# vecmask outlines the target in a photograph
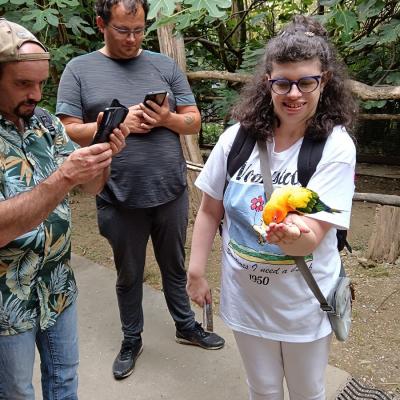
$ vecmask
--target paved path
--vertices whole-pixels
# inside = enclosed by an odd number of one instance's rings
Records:
[[[79,298],[78,302],[79,318],[80,349],[81,359],[79,371],[79,400],[158,400],[247,400],[247,390],[244,373],[232,334],[217,316],[214,321],[215,330],[226,339],[226,346],[221,350],[214,351],[204,350],[196,347],[177,344],[174,340],[174,326],[167,309],[162,293],[144,285],[144,303],[145,326],[143,336],[144,350],[137,362],[134,373],[129,377],[121,381],[115,381],[112,376],[111,367],[113,360],[119,349],[121,337],[114,285],[116,272],[74,254],[72,262],[79,286]],[[346,383],[349,376],[345,371],[329,366],[327,373],[327,400],[335,399],[335,393]],[[39,362],[37,357],[34,377],[37,399],[41,398],[39,371]],[[196,314],[200,314],[199,309],[195,307]]]

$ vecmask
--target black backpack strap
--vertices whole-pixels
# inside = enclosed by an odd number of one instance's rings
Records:
[[[241,124],[240,126],[233,143],[227,159],[227,177],[225,187],[226,188],[229,180],[238,170],[243,164],[250,156],[254,148],[256,142],[255,137],[249,136],[245,128]]]
[[[49,131],[52,136],[56,133],[56,128],[54,127],[52,118],[50,113],[46,110],[42,108],[38,107],[36,107],[34,111],[34,115],[38,118],[45,128],[49,130]]]
[[[318,164],[322,156],[323,150],[326,142],[326,138],[319,140],[314,140],[306,136],[305,136],[302,143],[299,154],[298,159],[297,167],[298,175],[298,179],[302,186],[306,187],[311,177],[315,171]]]
[[[318,164],[322,156],[322,153],[326,142],[326,138],[319,140],[314,140],[308,137],[304,137],[299,154],[297,167],[298,171],[298,179],[302,186],[306,187]],[[339,251],[343,250],[345,246],[351,254],[352,249],[347,240],[347,230],[340,230],[338,229],[336,234],[337,238],[337,246]]]

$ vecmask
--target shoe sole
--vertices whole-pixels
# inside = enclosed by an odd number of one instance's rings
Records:
[[[135,369],[137,359],[138,359],[141,354],[143,350],[143,345],[142,345],[135,359],[134,360],[134,364],[133,368],[125,373],[126,374],[121,375],[117,375],[113,374],[115,379],[117,380],[121,380],[128,377],[129,376],[134,372],[134,367]]]
[[[221,345],[218,346],[208,347],[203,346],[197,343],[194,343],[186,339],[175,337],[175,341],[180,344],[196,346],[207,350],[217,350],[223,348],[225,343]]]

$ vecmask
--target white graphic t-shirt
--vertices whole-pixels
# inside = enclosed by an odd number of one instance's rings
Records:
[[[304,342],[313,341],[328,335],[331,331],[329,320],[304,280],[293,259],[283,253],[279,246],[266,243],[260,244],[253,225],[260,225],[263,207],[266,201],[260,169],[257,145],[249,158],[231,179],[224,194],[223,190],[226,179],[226,160],[240,124],[236,124],[224,132],[219,139],[196,182],[196,186],[213,198],[224,201],[225,213],[222,238],[223,245],[222,261],[220,313],[222,318],[231,329],[274,340],[293,342]],[[306,257],[306,261],[324,295],[328,295],[339,275],[341,263],[337,249],[336,228],[348,229],[350,221],[350,214],[354,190],[355,146],[344,128],[336,126],[327,140],[322,157],[307,187],[317,192],[322,201],[332,208],[339,209],[342,213],[321,212],[307,216],[331,223],[332,227],[314,252]],[[275,153],[273,140],[267,144],[274,188],[287,185],[299,185],[297,174],[297,160],[302,141],[302,137],[286,151]]]

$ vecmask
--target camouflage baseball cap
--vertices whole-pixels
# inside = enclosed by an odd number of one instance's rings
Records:
[[[45,46],[30,32],[22,26],[7,20],[1,16],[0,21],[0,63],[16,61],[50,60],[50,55]],[[42,47],[45,52],[35,53],[26,53],[20,54],[19,51],[20,47],[27,42],[32,42],[37,44]]]

